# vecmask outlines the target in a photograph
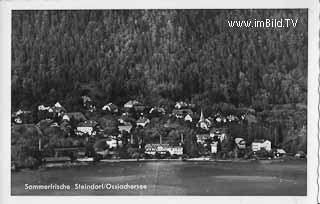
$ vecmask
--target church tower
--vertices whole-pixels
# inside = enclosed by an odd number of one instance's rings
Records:
[[[202,109],[201,108],[201,113],[199,121],[197,125],[199,127],[203,129],[208,130],[208,128],[209,128],[204,116]]]
[[[199,123],[204,122],[205,122],[205,120],[202,109],[201,108],[201,113],[199,121]]]

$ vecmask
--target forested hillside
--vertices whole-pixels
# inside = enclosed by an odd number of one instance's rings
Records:
[[[94,11],[85,10],[81,11],[13,11],[12,16],[12,108],[30,108],[38,104],[60,101],[71,110],[75,108],[82,91],[88,89],[99,105],[111,101],[120,104],[130,99],[136,98],[151,105],[169,101],[186,100],[202,106],[206,113],[211,113],[213,104],[222,102],[236,106],[242,105],[262,110],[274,104],[302,103],[307,104],[307,10],[108,10]],[[288,18],[298,19],[297,27],[281,28],[229,28],[226,20],[240,20],[265,19]]]

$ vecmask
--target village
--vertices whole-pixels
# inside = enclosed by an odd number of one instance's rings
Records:
[[[41,132],[48,128],[59,130],[60,137],[70,142],[59,142],[53,143],[41,136],[37,139],[38,163],[47,163],[84,162],[129,159],[143,160],[154,159],[178,159],[183,160],[194,159],[204,160],[233,159],[277,159],[286,155],[286,151],[276,146],[269,140],[262,138],[254,138],[250,142],[240,135],[232,138],[229,133],[230,124],[249,124],[258,122],[253,109],[243,109],[240,115],[230,114],[226,115],[218,111],[213,117],[205,117],[201,108],[197,107],[193,104],[182,101],[176,102],[172,108],[158,106],[150,107],[136,100],[130,100],[121,107],[110,102],[98,108],[90,97],[85,95],[81,97],[83,107],[85,114],[81,112],[69,112],[58,101],[52,106],[38,105],[36,115],[39,119],[34,125]],[[36,113],[20,109],[12,114],[12,125],[16,127],[27,125],[36,121],[31,117]],[[188,137],[183,131],[164,136],[159,127],[168,130],[177,129],[177,123],[193,131]],[[196,154],[191,154],[187,149],[190,144],[194,144],[196,148]],[[297,152],[296,157],[305,157],[304,152]],[[103,120],[99,119],[97,115],[102,116]]]
[[[316,64],[309,56],[310,45],[309,26],[314,13],[305,8],[284,9],[215,9],[214,4],[206,6],[201,1],[201,7],[179,8],[178,4],[156,7],[136,6],[132,9],[113,8],[99,5],[97,9],[89,3],[86,9],[80,7],[70,8],[63,4],[63,9],[13,9],[8,5],[9,24],[7,33],[9,54],[4,84],[3,139],[4,161],[11,160],[11,171],[6,167],[3,172],[8,184],[4,195],[13,196],[116,196],[210,196],[280,196],[310,196],[310,180],[314,180],[313,161],[316,154],[316,122],[313,117],[317,100],[315,87],[308,82],[317,82],[312,65]],[[291,19],[295,26],[281,28],[262,26],[247,29],[238,27],[244,21],[260,24],[265,19]],[[147,189],[96,188],[101,185],[106,186],[146,185]],[[71,189],[61,189],[65,185]]]

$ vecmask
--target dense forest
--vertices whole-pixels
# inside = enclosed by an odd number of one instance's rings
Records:
[[[231,137],[244,136],[248,141],[253,138],[267,138],[274,142],[276,138],[288,152],[306,151],[307,99],[307,62],[308,58],[307,47],[307,10],[107,10],[53,11],[12,11],[12,112],[20,108],[26,110],[35,110],[39,104],[52,105],[58,101],[70,112],[82,110],[81,95],[89,95],[100,109],[105,103],[112,102],[120,106],[129,100],[136,99],[151,107],[156,105],[173,106],[174,102],[182,100],[195,104],[199,114],[201,107],[206,117],[212,116],[219,111],[228,114],[234,110],[246,107],[254,110],[259,123],[230,127]],[[227,20],[262,20],[267,19],[287,18],[298,19],[297,27],[275,28],[229,28]],[[186,136],[187,150],[190,151],[196,146],[192,143],[195,133],[192,129],[182,126],[167,135],[170,141],[174,135],[179,139],[182,131]],[[145,131],[149,138],[157,127],[149,126]]]
[[[222,103],[231,104],[236,107],[241,106],[253,107],[257,110],[263,110],[274,104],[307,103],[307,10],[106,10],[56,11],[13,11],[12,16],[12,108],[30,108],[41,103],[48,104],[60,101],[70,110],[76,109],[80,95],[89,90],[99,105],[111,101],[117,104],[121,104],[130,99],[138,99],[148,104],[155,105],[180,100],[190,101],[202,107],[206,113],[212,113],[213,104]],[[226,20],[240,20],[265,19],[286,18],[298,19],[297,27],[279,28],[229,28]]]

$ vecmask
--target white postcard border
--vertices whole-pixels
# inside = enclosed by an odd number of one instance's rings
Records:
[[[318,1],[280,0],[259,1],[253,0],[240,1],[234,0],[223,0],[225,1],[213,0],[182,1],[176,0],[158,0],[154,1],[142,0],[131,0],[103,1],[92,0],[88,1],[64,1],[60,0],[52,1],[20,1],[0,1],[0,43],[1,47],[0,70],[0,89],[1,99],[0,104],[2,108],[0,123],[1,132],[0,139],[0,153],[1,157],[0,180],[1,184],[0,191],[0,203],[51,203],[75,203],[79,204],[91,202],[100,203],[110,202],[137,203],[177,203],[183,202],[192,203],[196,202],[225,203],[258,203],[262,204],[279,203],[298,203],[296,204],[317,203],[317,194],[318,188],[317,184],[318,158],[319,154],[318,149],[318,125],[319,113],[318,109],[319,101],[318,83],[319,69],[319,6]],[[172,8],[217,9],[256,8],[308,8],[308,98],[308,160],[307,164],[308,172],[307,196],[197,196],[80,196],[11,196],[10,146],[10,139],[11,91],[10,92],[11,81],[11,10],[70,9],[117,9],[153,9],[157,8],[162,9]]]

